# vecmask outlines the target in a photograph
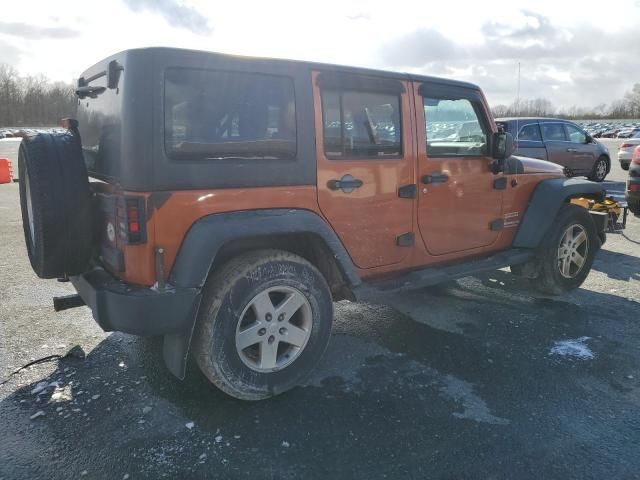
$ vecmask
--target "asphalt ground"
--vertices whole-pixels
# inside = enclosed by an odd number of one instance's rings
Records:
[[[68,284],[36,279],[27,261],[19,209],[17,184],[0,185],[0,383],[23,364],[81,346],[87,357],[58,359],[24,369],[0,386],[0,479],[136,478],[403,479],[444,478],[449,479],[640,478],[640,220],[630,216],[625,233],[610,234],[582,288],[561,297],[544,297],[531,290],[527,282],[502,270],[433,288],[380,299],[380,304],[336,303],[332,341],[310,382],[274,399],[255,403],[239,402],[221,393],[192,368],[183,383],[167,373],[159,354],[159,340],[100,331],[86,307],[53,313],[51,297],[74,292]],[[610,191],[623,191],[620,183],[608,182]]]

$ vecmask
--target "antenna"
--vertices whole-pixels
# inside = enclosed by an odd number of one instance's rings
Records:
[[[518,64],[517,89],[516,96],[516,134],[515,136],[516,148],[518,148],[519,132],[519,119],[521,115],[520,100],[521,73],[521,64],[519,61]]]

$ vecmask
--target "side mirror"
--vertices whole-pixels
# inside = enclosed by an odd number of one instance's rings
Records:
[[[588,144],[593,142],[593,137],[591,137],[591,136],[587,134],[585,137],[585,144]]]
[[[514,150],[514,143],[513,138],[511,134],[507,132],[495,132],[492,137],[492,157],[498,161],[502,161],[512,155]]]

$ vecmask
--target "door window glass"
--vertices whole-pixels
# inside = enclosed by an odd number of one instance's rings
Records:
[[[543,135],[544,139],[548,141],[567,141],[562,123],[542,123],[542,127]]]
[[[519,132],[518,139],[524,141],[542,141],[540,130],[538,124],[529,124],[522,127]]]
[[[436,99],[423,97],[423,101],[426,127],[426,135],[427,155],[435,157],[448,156],[487,156],[487,133],[480,121],[476,109],[469,99]]]
[[[571,142],[576,143],[582,143],[582,144],[586,143],[586,134],[576,126],[569,124],[565,124],[568,136]]]
[[[322,95],[323,129],[323,137],[325,153],[328,158],[364,158],[397,157],[402,154],[402,142],[400,114],[400,96],[392,94],[338,90],[323,90]]]
[[[292,79],[285,77],[242,73],[220,72],[190,69],[168,69],[165,74],[165,144],[167,153],[173,158],[200,159],[289,159],[296,156],[296,131],[294,89]]]

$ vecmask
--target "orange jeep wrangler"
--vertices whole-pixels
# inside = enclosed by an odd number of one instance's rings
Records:
[[[170,371],[182,379],[190,354],[207,377],[226,393],[241,399],[262,399],[285,391],[302,382],[321,357],[330,337],[334,299],[375,299],[380,293],[418,288],[509,265],[513,273],[527,277],[545,293],[558,294],[581,286],[604,239],[603,218],[569,202],[575,197],[603,198],[603,186],[588,181],[566,178],[561,167],[544,161],[512,156],[512,137],[496,128],[482,91],[473,84],[430,77],[295,61],[251,58],[166,48],[127,50],[95,64],[79,78],[77,119],[65,119],[65,133],[42,133],[24,138],[19,153],[20,191],[25,237],[31,265],[39,277],[70,280],[79,294],[53,299],[56,311],[87,304],[103,330],[164,336],[163,356]]]

